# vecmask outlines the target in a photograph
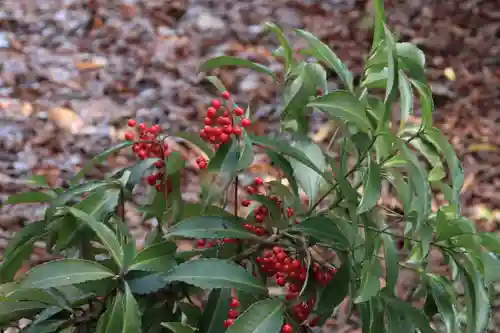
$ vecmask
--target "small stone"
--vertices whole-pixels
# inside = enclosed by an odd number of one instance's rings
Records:
[[[226,26],[225,22],[221,19],[207,12],[202,12],[199,16],[196,22],[196,27],[202,32],[216,31],[223,30],[227,27]]]

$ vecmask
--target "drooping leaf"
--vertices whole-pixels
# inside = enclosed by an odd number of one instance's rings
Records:
[[[401,109],[400,115],[401,121],[401,126],[408,121],[409,117],[413,112],[413,94],[412,89],[410,83],[408,79],[402,70],[399,70],[399,78],[398,82],[399,86],[399,91],[401,103],[400,109]]]
[[[398,298],[386,296],[384,297],[384,301],[389,309],[394,312],[411,320],[415,326],[419,329],[421,333],[435,333],[435,331],[430,327],[430,321],[427,317],[421,310],[414,307],[410,304]]]
[[[395,289],[398,278],[399,272],[399,259],[398,252],[393,239],[390,235],[386,234],[381,234],[381,236],[383,243],[386,274],[387,289],[391,291],[391,292],[395,292]]]
[[[422,123],[425,128],[432,128],[432,114],[434,109],[434,105],[432,96],[432,92],[429,87],[429,86],[422,82],[414,79],[408,79],[412,85],[417,91],[419,95],[419,100],[420,104],[421,112]]]
[[[10,195],[4,204],[11,204],[32,203],[47,203],[54,199],[54,194],[50,192],[38,191],[31,192],[26,192]]]
[[[378,294],[381,288],[379,278],[381,274],[380,270],[380,264],[378,258],[371,258],[366,261],[363,266],[361,274],[361,285],[357,296],[354,300],[355,303],[360,303],[365,302],[369,300]]]
[[[426,78],[425,71],[425,56],[422,50],[419,49],[416,45],[411,43],[404,42],[402,43],[396,43],[396,50],[400,65],[409,71],[411,77],[423,82],[425,82]]]
[[[373,127],[367,117],[365,108],[361,102],[353,95],[346,91],[337,90],[328,94],[315,99],[308,103],[307,107],[314,107],[323,110],[328,116],[347,122],[353,123],[361,129],[367,131]]]
[[[368,168],[365,174],[363,182],[363,195],[361,200],[357,209],[357,214],[361,214],[365,213],[370,210],[376,205],[380,198],[381,192],[381,173],[380,166],[374,161],[368,158]]]
[[[198,326],[198,331],[201,333],[215,333],[224,332],[223,322],[227,317],[228,310],[230,309],[229,305],[229,301],[231,297],[231,289],[224,288],[226,289],[213,289],[210,293],[207,304],[204,310]]]
[[[239,171],[247,169],[253,162],[254,158],[253,145],[251,140],[246,131],[243,131],[242,138],[242,143],[241,143],[243,146],[240,154],[236,171]]]
[[[123,251],[119,242],[114,232],[103,223],[96,220],[91,216],[80,210],[72,207],[69,207],[68,209],[70,213],[78,219],[84,222],[92,229],[103,244],[107,249],[116,263],[121,267],[123,266]]]
[[[294,194],[298,197],[298,185],[293,173],[293,169],[287,159],[279,154],[273,151],[267,149],[266,153],[269,158],[271,162],[275,166],[281,171],[282,171],[284,175],[288,181],[292,190]]]
[[[108,306],[105,312],[102,314],[97,323],[96,333],[121,332],[123,331],[124,313],[124,297],[123,293],[119,291],[114,298],[111,306]]]
[[[199,135],[187,132],[177,132],[172,134],[169,136],[180,138],[191,143],[195,145],[199,148],[210,158],[213,156],[213,149],[206,142],[201,139]]]
[[[84,176],[86,172],[96,165],[103,162],[110,155],[128,147],[132,146],[134,142],[132,141],[124,141],[115,146],[108,149],[96,156],[88,163],[75,175],[71,181],[71,184],[74,185]]]
[[[43,303],[30,301],[22,301],[14,302],[6,300],[2,300],[0,303],[0,325],[7,324],[15,320],[18,320],[25,317],[29,317],[39,312],[47,307],[47,305]]]
[[[137,302],[131,291],[131,290],[127,284],[125,284],[125,294],[123,302],[123,329],[122,333],[142,333],[141,328],[141,313]]]
[[[291,67],[291,65],[293,61],[293,54],[291,46],[289,42],[280,27],[273,23],[267,22],[264,24],[264,28],[269,30],[273,32],[276,36],[277,37],[281,47],[283,50],[283,56],[285,63],[285,72],[288,73]]]
[[[349,91],[353,91],[353,77],[351,72],[347,68],[343,62],[338,57],[329,47],[308,31],[296,29],[296,34],[307,41],[309,48],[308,53],[309,53],[318,60],[328,66],[330,69],[335,71]]]
[[[265,300],[259,301],[253,304],[237,318],[227,331],[229,333],[258,333],[279,332],[283,324],[285,309],[283,304],[280,300],[272,299],[267,299]]]
[[[202,64],[198,70],[200,72],[206,72],[216,68],[224,67],[229,66],[233,66],[243,68],[248,68],[253,70],[267,75],[273,77],[276,81],[277,78],[273,71],[265,66],[251,61],[246,59],[241,58],[232,56],[219,56],[208,60]]]
[[[130,173],[130,177],[126,183],[126,188],[130,191],[131,191],[139,184],[140,180],[144,177],[147,170],[151,168],[154,164],[155,163],[161,159],[155,158],[147,158],[149,159],[142,160],[137,163],[129,169]]]
[[[215,216],[195,216],[179,222],[170,228],[167,235],[168,238],[175,237],[199,238],[214,239],[232,238],[241,239],[256,239],[255,235],[245,230],[242,226],[231,221],[226,218]]]
[[[164,241],[162,242],[153,244],[145,248],[134,257],[129,268],[131,270],[141,270],[155,272],[167,272],[177,264],[174,258],[175,251],[177,250],[175,243],[168,241]]]
[[[487,232],[485,232],[479,234],[481,238],[482,242],[482,246],[484,246],[487,250],[496,254],[500,254],[500,238],[498,235]]]
[[[451,283],[446,279],[444,277],[429,273],[427,275],[431,293],[435,302],[439,313],[445,325],[447,332],[450,333],[459,332],[459,327],[458,318],[454,303],[456,296]]]
[[[88,281],[98,280],[115,277],[114,273],[104,266],[96,262],[78,259],[61,259],[48,262],[37,266],[28,271],[25,277],[20,284],[20,288],[41,288],[41,289],[71,285]]]
[[[233,288],[239,290],[258,293],[266,292],[267,288],[256,278],[251,275],[244,269],[240,266],[229,261],[214,259],[199,259],[197,260],[189,261],[175,267],[164,277],[166,282],[181,281],[194,285],[201,288]]]
[[[292,227],[293,230],[298,230],[305,234],[310,236],[323,242],[334,248],[341,250],[345,250],[350,248],[349,242],[343,230],[340,228],[338,223],[333,219],[323,216],[318,216],[309,218]]]
[[[316,201],[316,200],[322,179],[321,175],[297,160],[289,157],[289,162],[293,169],[295,178],[300,186],[302,188],[309,199],[310,208]],[[320,147],[309,140],[303,140],[301,141],[296,141],[292,143],[293,147],[303,152],[309,160],[313,162],[322,173],[326,170],[326,160]]]

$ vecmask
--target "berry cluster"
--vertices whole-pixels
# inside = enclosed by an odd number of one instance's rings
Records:
[[[234,297],[229,301],[229,305],[230,309],[228,311],[228,318],[224,320],[223,325],[223,326],[227,328],[233,324],[235,319],[239,316],[240,312],[238,310],[239,306],[240,308],[240,304],[239,300],[235,297]]]
[[[211,106],[207,108],[204,121],[205,126],[200,132],[200,137],[204,140],[214,145],[216,149],[222,144],[228,142],[231,135],[238,137],[242,134],[242,128],[249,126],[252,122],[246,118],[241,118],[244,114],[244,110],[237,106],[230,110],[230,108],[223,106],[221,102],[217,98],[211,101]],[[224,100],[230,100],[230,94],[226,91],[221,95]],[[235,125],[234,117],[239,117],[239,125]]]
[[[208,163],[207,163],[206,159],[202,156],[198,156],[200,157],[197,157],[196,162],[198,166],[200,169],[204,169],[207,168]]]

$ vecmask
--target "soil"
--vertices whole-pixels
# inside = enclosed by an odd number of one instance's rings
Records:
[[[2,0],[0,4],[0,200],[5,200],[9,195],[30,188],[27,179],[34,175],[45,175],[52,186],[61,186],[95,155],[123,139],[127,118],[134,117],[147,123],[158,122],[166,132],[193,131],[199,128],[203,110],[215,93],[196,70],[205,59],[218,55],[238,55],[279,69],[281,65],[270,55],[277,42],[264,36],[259,25],[266,20],[292,28],[307,29],[330,45],[357,77],[371,42],[371,6],[369,1],[343,0],[106,0]],[[484,231],[496,231],[500,218],[500,7],[497,0],[388,0],[386,6],[389,24],[399,40],[415,43],[426,53],[429,78],[435,98],[434,121],[453,144],[464,166],[466,181],[461,197],[466,215]],[[215,71],[241,105],[250,104],[258,120],[253,130],[263,134],[277,124],[275,112],[278,102],[275,88],[267,78],[244,69]],[[0,252],[14,232],[24,223],[41,216],[44,206],[2,206],[0,210]],[[126,153],[108,159],[104,164],[88,173],[87,179],[104,177],[114,168],[132,163],[134,157]],[[148,227],[140,224],[138,215],[131,208],[129,212],[135,236],[140,237]],[[194,164],[186,186],[187,196],[196,197],[196,174]],[[190,149],[179,144],[179,148],[186,157],[194,156]],[[496,318],[491,328],[500,331],[500,318]],[[355,324],[336,330],[342,332],[352,330]],[[339,82],[332,76],[329,83],[334,88]],[[44,255],[40,249],[34,260]],[[319,118],[318,131],[323,126]]]

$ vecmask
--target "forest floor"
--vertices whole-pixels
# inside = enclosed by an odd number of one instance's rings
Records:
[[[134,117],[143,122],[158,122],[167,131],[194,131],[199,128],[204,109],[214,94],[197,71],[198,64],[210,57],[227,54],[249,58],[272,67],[279,65],[269,52],[277,45],[271,38],[263,38],[260,28],[261,22],[270,21],[289,27],[307,29],[330,45],[358,78],[361,73],[363,60],[371,44],[370,2],[351,0],[138,0],[134,1],[102,0],[4,0],[0,2],[0,203],[11,194],[30,188],[27,180],[33,175],[45,175],[51,185],[61,186],[95,155],[123,139],[127,118]],[[445,133],[454,146],[465,170],[465,184],[461,197],[466,215],[475,221],[481,230],[496,231],[500,218],[500,9],[497,0],[390,0],[386,2],[389,25],[400,40],[415,43],[426,53],[429,78],[435,98],[434,122]],[[240,104],[250,103],[258,120],[252,130],[263,134],[276,125],[277,94],[272,82],[257,74],[242,69],[219,71],[219,76]],[[45,207],[0,206],[0,251],[22,223],[37,218]],[[89,179],[103,177],[113,168],[131,163],[132,155],[123,154],[112,158],[88,174]],[[186,183],[186,195],[196,195],[196,172],[193,164],[191,182]],[[133,222],[134,234],[140,237],[146,228]],[[187,148],[178,145],[186,157],[195,156]],[[333,77],[330,83],[334,87],[337,83]],[[319,118],[317,131],[323,126]]]

